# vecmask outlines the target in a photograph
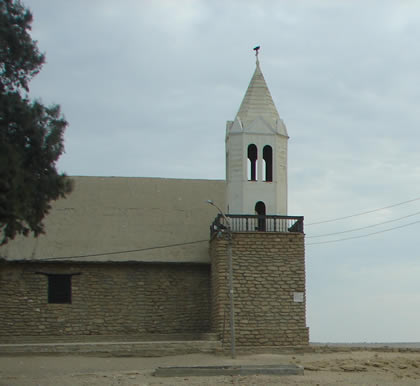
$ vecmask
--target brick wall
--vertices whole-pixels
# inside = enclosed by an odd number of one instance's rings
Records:
[[[91,334],[112,335],[163,333],[186,333],[207,332],[210,328],[210,270],[208,265],[140,264],[79,264],[59,263],[55,264],[5,263],[0,265],[0,336],[21,335],[86,335]],[[54,274],[82,273],[72,277],[72,304],[48,304],[48,281],[47,276],[35,272]]]
[[[272,233],[256,232],[254,233],[234,233],[232,242],[233,276],[236,338],[236,346],[298,346],[307,345],[309,341],[309,331],[306,325],[306,307],[305,296],[302,302],[296,302],[295,293],[305,293],[305,274],[304,235],[296,233]],[[227,240],[215,238],[211,243],[212,273],[212,330],[221,334],[226,342],[230,342],[229,313]]]

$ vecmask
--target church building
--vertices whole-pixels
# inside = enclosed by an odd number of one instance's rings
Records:
[[[303,217],[287,215],[287,130],[276,108],[261,70],[257,55],[256,68],[236,117],[226,125],[226,180],[205,180],[123,177],[73,177],[75,189],[67,198],[56,201],[45,221],[46,234],[38,237],[19,237],[0,248],[0,339],[11,341],[25,337],[112,336],[147,336],[163,334],[215,334],[226,350],[233,344],[240,348],[301,347],[309,344],[309,331],[306,325],[305,257]]]

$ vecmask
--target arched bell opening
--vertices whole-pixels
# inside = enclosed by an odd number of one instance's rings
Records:
[[[274,181],[273,180],[273,154],[272,147],[268,145],[265,145],[263,149],[263,181],[270,182]]]
[[[251,181],[257,181],[257,161],[258,157],[257,152],[257,146],[254,144],[250,144],[248,147],[247,153],[248,159],[248,180]]]

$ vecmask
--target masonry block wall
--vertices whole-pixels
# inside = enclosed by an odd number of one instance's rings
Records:
[[[191,265],[161,264],[112,264],[106,263],[84,264],[59,263],[55,264],[5,263],[0,265],[0,336],[59,335],[112,335],[166,333],[195,333],[208,332],[210,328],[210,270],[208,265],[202,264]],[[55,274],[81,274],[72,276],[72,304],[48,304],[48,276],[36,272]]]
[[[256,347],[267,346],[303,346],[309,344],[309,330],[306,325],[305,276],[304,235],[299,233],[280,233],[257,232],[253,233],[233,233],[232,247],[236,342],[236,346],[252,346]],[[211,282],[212,286],[212,330],[223,336],[225,342],[230,342],[229,313],[227,240],[214,238],[211,242],[210,247],[212,262]]]

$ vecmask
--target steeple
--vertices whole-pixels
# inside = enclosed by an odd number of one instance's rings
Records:
[[[248,214],[287,215],[287,146],[288,136],[286,127],[279,115],[261,70],[257,55],[256,67],[246,92],[234,121],[228,121],[226,128],[226,169],[228,214]],[[257,53],[260,47],[256,47]]]
[[[280,118],[261,70],[258,59],[257,58],[256,68],[253,75],[236,117],[239,118],[244,126],[248,125],[258,117],[264,118],[267,122],[275,127],[277,122]]]
[[[269,90],[260,67],[259,61],[257,56],[256,64],[256,68],[250,82],[247,90],[243,99],[236,117],[240,122],[243,129],[248,129],[257,118],[263,119],[268,126],[275,132],[287,136],[287,131],[285,126],[280,117]]]

